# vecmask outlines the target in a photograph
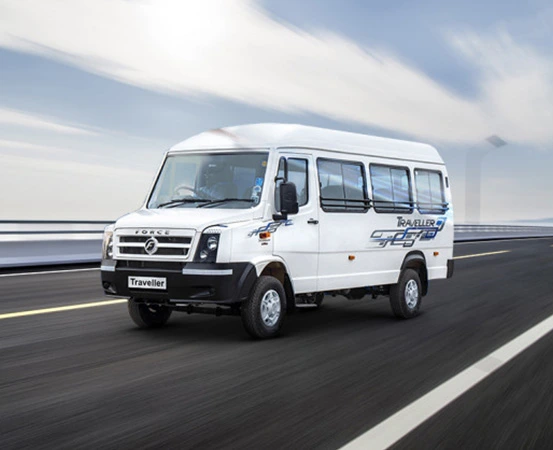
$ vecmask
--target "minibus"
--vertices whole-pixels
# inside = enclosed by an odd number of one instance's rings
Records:
[[[417,316],[431,280],[449,278],[453,272],[453,211],[448,174],[444,162],[435,148],[426,144],[298,125],[282,124],[254,124],[207,131],[174,145],[166,154],[146,200],[140,209],[122,217],[105,229],[101,270],[102,284],[106,295],[127,298],[130,317],[140,328],[162,327],[174,312],[240,316],[246,331],[255,338],[269,338],[278,334],[287,315],[297,308],[318,308],[327,295],[340,295],[349,299],[374,298],[380,295],[389,297],[392,314],[404,320]]]

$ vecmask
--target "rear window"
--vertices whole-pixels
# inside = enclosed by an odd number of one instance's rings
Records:
[[[417,196],[417,207],[420,213],[425,214],[443,214],[448,208],[445,198],[443,180],[441,172],[421,169],[415,169],[415,180]]]

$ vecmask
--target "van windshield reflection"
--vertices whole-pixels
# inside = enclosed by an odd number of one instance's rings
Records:
[[[168,156],[156,183],[153,193],[148,204],[148,208],[179,208],[183,207],[194,208],[199,207],[239,209],[251,208],[257,205],[260,201],[264,183],[268,156],[268,152],[245,152],[243,153],[224,153],[180,154]]]

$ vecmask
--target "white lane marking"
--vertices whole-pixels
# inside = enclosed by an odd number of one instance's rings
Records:
[[[452,258],[455,260],[471,258],[487,256],[502,254],[511,252],[511,250],[503,250],[501,251],[490,252],[468,255],[459,256]]]
[[[360,449],[383,450],[391,446],[452,402],[547,334],[553,330],[553,315],[552,315],[456,375],[412,403],[400,410],[371,429],[347,444],[342,449],[353,450]]]
[[[71,269],[48,271],[26,272],[18,273],[0,274],[0,277],[8,277],[25,276],[32,275],[51,274],[55,274],[75,272],[96,271],[101,270],[98,266],[97,268],[91,268]]]
[[[113,300],[106,300],[104,301],[70,305],[58,307],[54,307],[35,310],[31,310],[0,314],[0,320],[20,317],[38,315],[59,312],[81,309],[125,303],[127,302],[127,299],[115,299]]]

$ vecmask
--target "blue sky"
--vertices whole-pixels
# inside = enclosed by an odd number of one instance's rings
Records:
[[[553,203],[548,200],[553,184],[549,173],[553,163],[553,8],[546,1],[488,2],[401,1],[393,2],[289,0],[184,2],[173,0],[74,0],[69,4],[60,0],[4,0],[0,5],[0,156],[2,160],[0,189],[14,194],[0,198],[2,217],[16,219],[112,219],[140,205],[163,153],[171,144],[203,130],[244,123],[267,122],[292,122],[429,142],[438,146],[450,169],[457,219],[464,220],[465,156],[468,149],[488,149],[484,138],[497,133],[510,144],[487,155],[483,164],[482,221],[520,220],[553,217]]]

